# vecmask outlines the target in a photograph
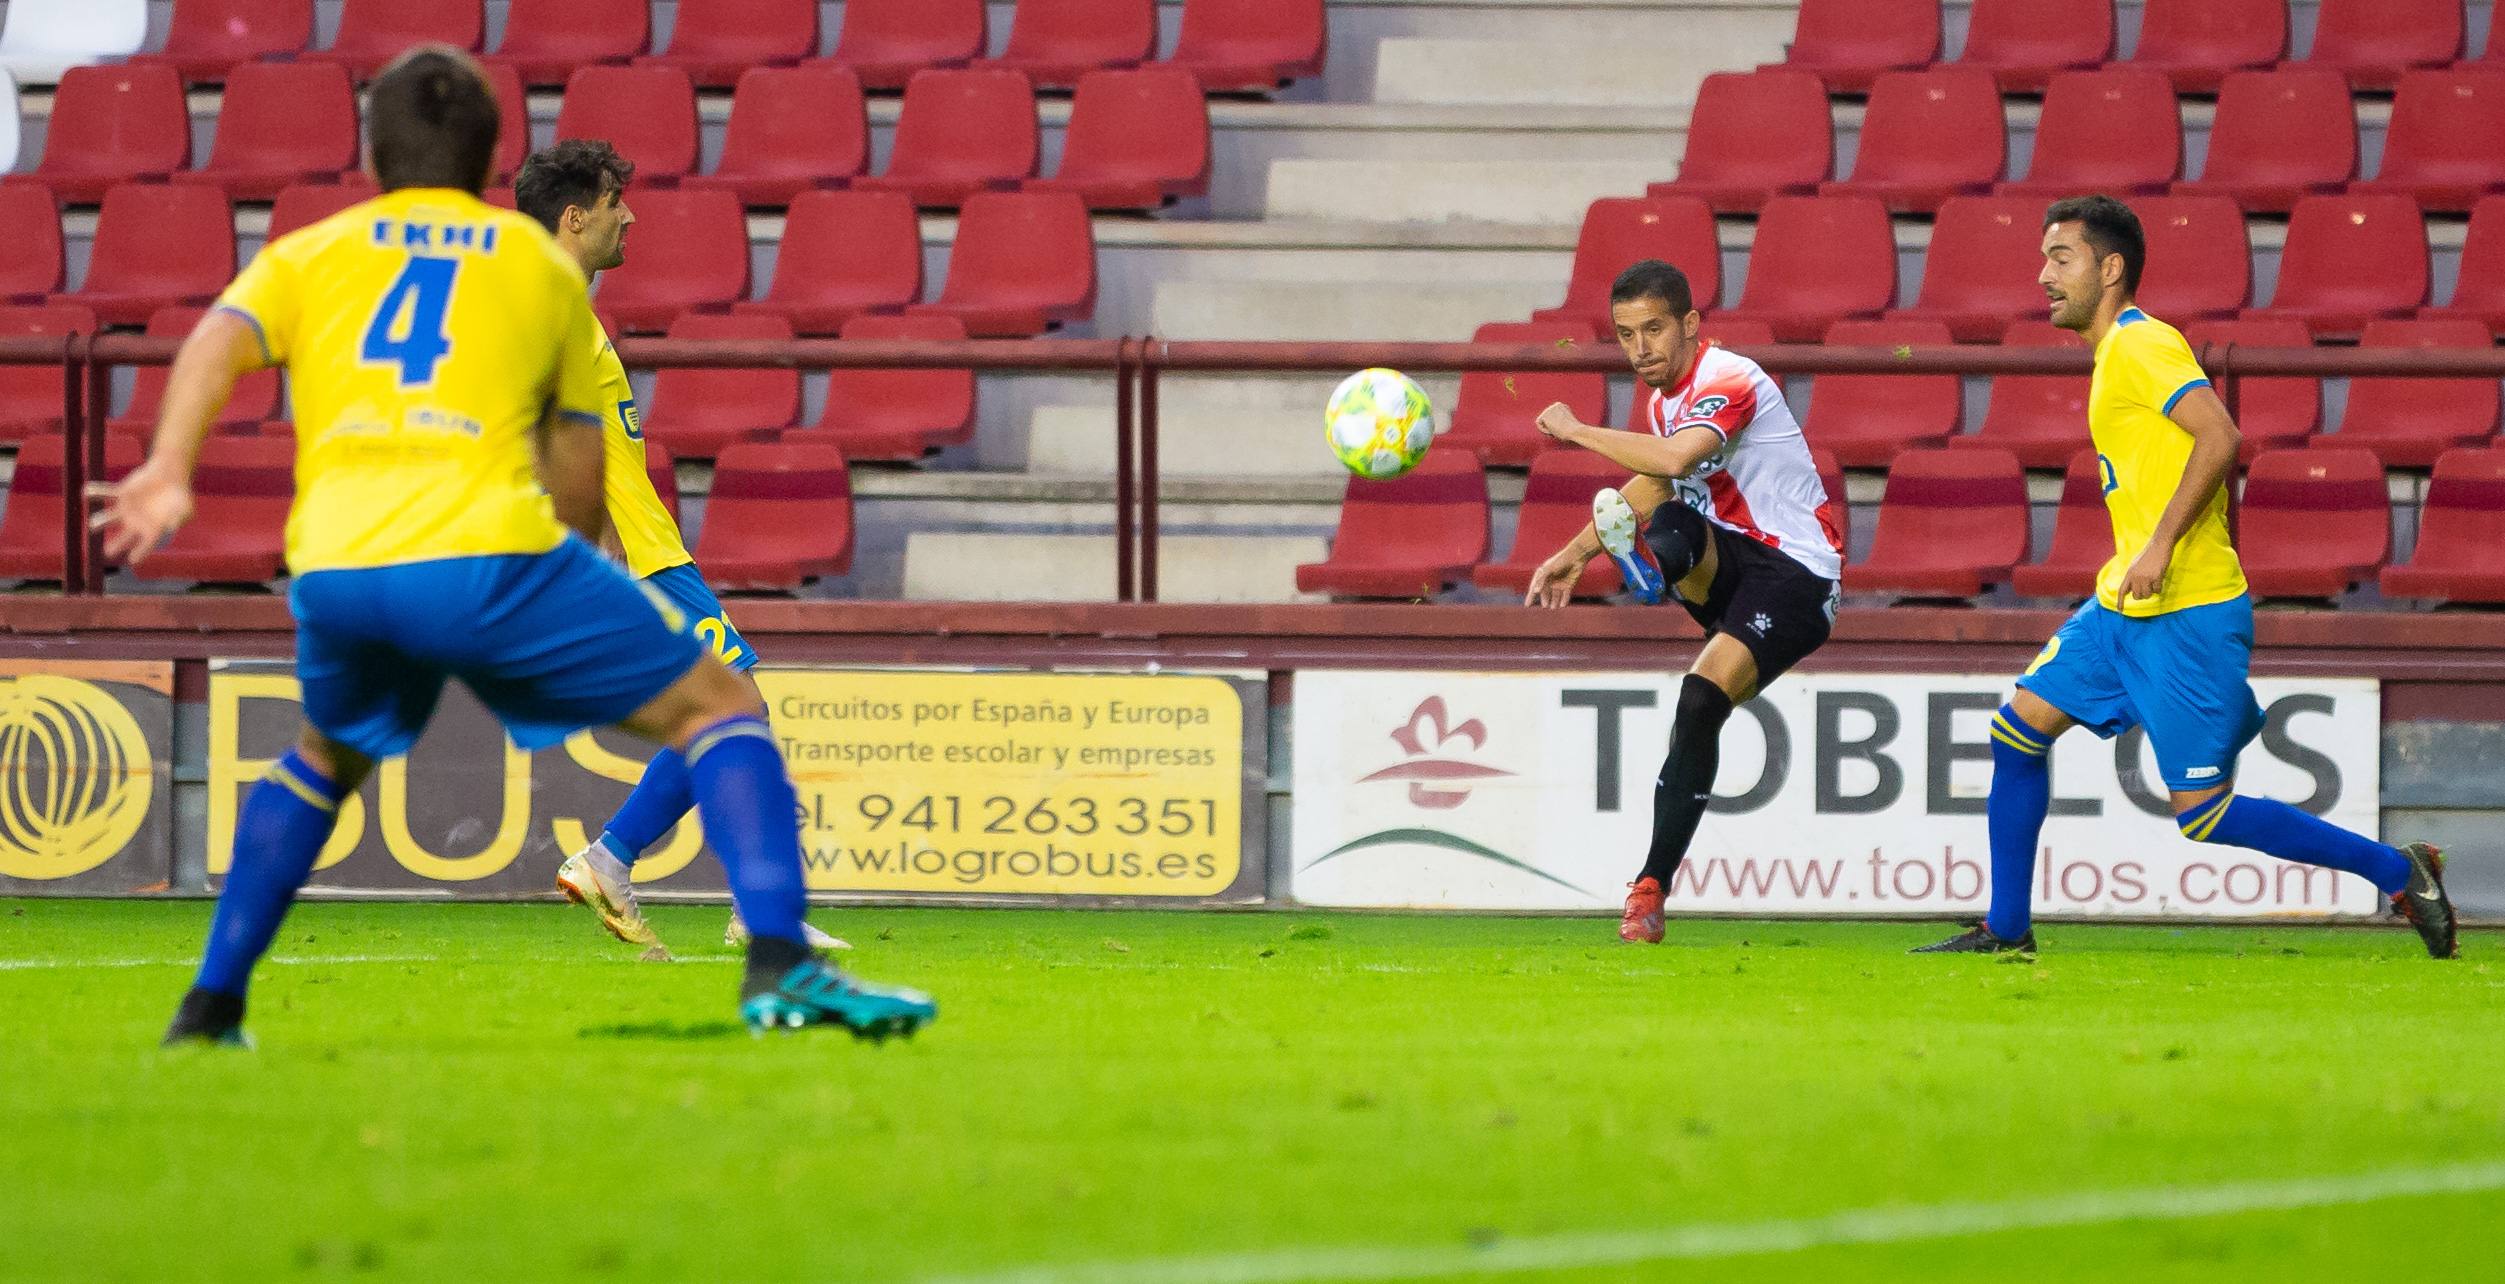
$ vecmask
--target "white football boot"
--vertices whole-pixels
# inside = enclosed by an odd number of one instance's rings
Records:
[[[572,902],[588,906],[599,915],[603,927],[620,940],[634,945],[653,946],[660,944],[659,937],[640,910],[629,869],[597,842],[567,858],[557,873],[556,886]]]

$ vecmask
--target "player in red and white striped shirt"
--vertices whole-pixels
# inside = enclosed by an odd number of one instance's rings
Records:
[[[1657,603],[1665,585],[1709,635],[1681,688],[1668,756],[1656,784],[1653,835],[1643,870],[1630,887],[1620,933],[1625,941],[1659,942],[1664,932],[1663,900],[1706,807],[1718,765],[1718,737],[1732,710],[1825,642],[1835,618],[1843,556],[1841,498],[1828,496],[1799,426],[1774,382],[1755,362],[1702,341],[1689,283],[1679,268],[1649,259],[1625,269],[1612,287],[1616,339],[1649,392],[1644,432],[1581,424],[1562,402],[1543,410],[1536,426],[1555,441],[1595,451],[1635,474],[1626,485],[1594,496],[1594,523],[1539,569],[1525,604],[1562,607],[1591,556],[1609,552],[1634,597]]]

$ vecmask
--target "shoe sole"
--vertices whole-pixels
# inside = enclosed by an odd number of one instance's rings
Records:
[[[1622,583],[1628,592],[1647,604],[1658,603],[1663,593],[1662,575],[1635,553],[1640,524],[1631,506],[1616,488],[1604,488],[1594,495],[1592,506],[1594,528],[1604,550],[1618,569]]]
[[[604,928],[618,940],[632,945],[651,946],[661,944],[657,934],[647,923],[642,924],[642,936],[631,934],[620,923],[630,921],[599,888],[595,881],[588,891],[559,874],[555,886],[571,903],[592,908]]]

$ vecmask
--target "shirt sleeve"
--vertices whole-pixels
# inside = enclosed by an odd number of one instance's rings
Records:
[[[2128,352],[2142,393],[2148,404],[2169,417],[2185,393],[2211,384],[2186,341],[2173,331],[2144,324],[2126,331],[2134,340]],[[2145,338],[2131,332],[2146,329]]]
[[[292,352],[297,328],[298,306],[301,299],[295,263],[281,252],[282,246],[265,247],[219,297],[216,307],[240,316],[251,324],[260,340],[267,365],[283,365]]]
[[[1753,381],[1742,375],[1727,375],[1698,388],[1676,420],[1666,425],[1662,434],[1667,437],[1693,427],[1711,428],[1726,442],[1735,439],[1756,416],[1758,405]]]

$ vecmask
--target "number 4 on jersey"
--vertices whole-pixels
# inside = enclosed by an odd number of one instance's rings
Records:
[[[448,309],[459,259],[414,256],[383,297],[362,341],[361,359],[368,363],[399,365],[401,387],[431,384],[436,366],[449,352],[451,341],[446,329]]]

